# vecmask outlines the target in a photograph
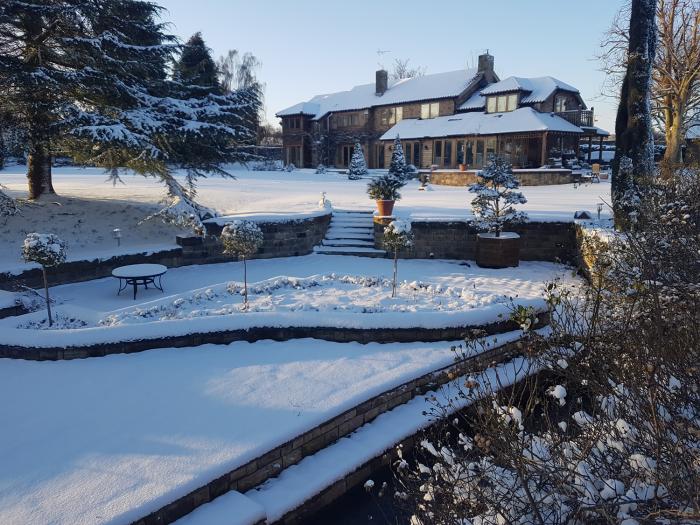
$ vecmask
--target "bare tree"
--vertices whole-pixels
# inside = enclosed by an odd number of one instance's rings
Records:
[[[393,67],[391,74],[391,79],[395,81],[398,80],[417,77],[424,76],[426,72],[426,68],[422,66],[413,67],[409,66],[410,59],[400,59],[396,58]]]
[[[681,162],[682,142],[689,128],[700,116],[700,3],[696,0],[659,0],[656,10],[658,38],[657,51],[653,69],[652,106],[654,119],[664,131],[667,145],[665,160],[672,163]],[[630,17],[630,4],[626,3],[616,16],[601,45],[603,51],[598,57],[602,63],[602,69],[606,74],[605,93],[617,92],[625,71],[629,41],[629,31],[627,23]]]

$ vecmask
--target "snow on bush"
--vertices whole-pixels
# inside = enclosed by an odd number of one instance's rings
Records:
[[[348,179],[353,180],[358,180],[369,173],[368,171],[363,150],[359,142],[356,142],[354,146],[353,152],[348,172]]]
[[[280,160],[264,159],[265,160],[251,162],[249,165],[252,171],[279,171],[283,169],[283,165]]]
[[[292,163],[288,163],[284,168],[285,171],[288,172],[292,172],[296,170],[296,166]]]
[[[392,147],[392,155],[388,173],[389,176],[405,182],[406,176],[409,172],[407,166],[401,142],[399,137],[397,134]]]
[[[54,234],[29,233],[23,242],[22,253],[24,260],[28,262],[35,262],[45,267],[54,267],[66,261],[66,246],[64,241]]]
[[[223,245],[223,253],[230,255],[235,255],[247,258],[256,253],[261,248],[264,239],[262,231],[256,223],[246,220],[234,220],[223,227],[221,234],[221,241]]]
[[[7,217],[16,215],[20,213],[20,209],[15,200],[2,191],[3,186],[0,184],[0,217]]]
[[[326,174],[328,170],[327,171],[327,167],[323,164],[322,163],[318,165],[316,169],[315,174]]]
[[[387,174],[385,174],[374,179],[369,182],[367,188],[367,192],[370,198],[374,200],[398,200],[402,197],[399,191],[406,184],[404,180]]]
[[[398,251],[412,246],[413,242],[413,236],[410,221],[400,220],[394,220],[385,227],[383,234],[383,244],[387,250],[393,252],[393,274],[392,297],[395,297],[398,267]]]
[[[176,225],[190,230],[199,235],[205,235],[206,231],[203,221],[216,217],[217,213],[212,209],[199,204],[195,200],[195,191],[193,187],[189,189],[184,187],[178,182],[171,178],[165,181],[167,188],[167,195],[161,202],[164,208],[146,218],[141,222],[154,219],[159,219],[166,223]]]
[[[521,192],[513,191],[519,188],[519,182],[513,174],[511,164],[499,156],[492,156],[487,165],[477,175],[480,181],[469,186],[469,192],[477,194],[471,203],[473,211],[477,219],[474,223],[478,228],[495,233],[498,237],[506,224],[518,223],[527,220],[527,215],[523,212],[516,211],[514,205],[528,202]]]

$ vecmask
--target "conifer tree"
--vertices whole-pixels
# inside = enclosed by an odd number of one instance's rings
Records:
[[[362,147],[359,142],[356,142],[354,148],[348,172],[348,179],[353,180],[359,180],[362,176],[367,175],[368,171]]]
[[[219,163],[246,159],[238,147],[255,136],[254,121],[260,106],[258,89],[242,89],[225,96],[213,93],[197,98],[191,95],[202,87],[165,79],[164,65],[170,61],[177,48],[172,37],[155,21],[161,8],[154,3],[140,0],[102,0],[98,2],[79,0],[3,0],[0,4],[0,105],[13,113],[27,130],[29,198],[35,198],[52,191],[51,160],[55,154],[70,156],[77,163],[103,167],[114,172],[126,167],[142,174],[160,177],[170,188],[177,184],[171,173],[172,167],[185,167],[191,183],[204,172],[224,173]]]
[[[389,169],[389,175],[401,180],[404,180],[408,171],[402,146],[399,135],[398,134],[394,141],[394,142],[390,166]]]
[[[194,86],[200,86],[210,93],[222,93],[218,77],[218,68],[211,55],[210,50],[206,45],[203,39],[201,32],[197,32],[191,37],[184,46],[180,55],[174,66],[174,79],[184,84]]]

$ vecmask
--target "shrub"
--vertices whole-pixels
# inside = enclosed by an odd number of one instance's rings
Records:
[[[38,263],[42,266],[42,270],[49,326],[53,325],[47,275],[46,269],[63,263],[66,259],[66,247],[65,242],[55,235],[51,234],[29,233],[25,239],[22,248],[22,254],[25,261]]]
[[[244,310],[248,305],[247,280],[247,268],[246,259],[258,252],[262,246],[264,238],[262,231],[257,224],[251,221],[243,220],[236,220],[225,225],[221,233],[221,239],[224,254],[237,256],[242,258],[244,267]]]
[[[384,228],[383,244],[387,250],[393,252],[393,273],[392,298],[396,296],[397,276],[397,270],[398,250],[412,246],[413,242],[413,236],[410,221],[398,220],[394,220]]]
[[[356,142],[354,148],[348,172],[348,179],[353,180],[359,180],[363,176],[367,175],[368,171],[363,150],[359,142]]]
[[[402,197],[399,191],[406,183],[402,180],[387,174],[378,177],[369,182],[367,188],[367,192],[370,198],[374,200],[398,200]]]

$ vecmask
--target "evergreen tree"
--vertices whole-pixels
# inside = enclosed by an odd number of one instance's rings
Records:
[[[348,172],[348,178],[352,180],[359,180],[362,176],[367,175],[368,171],[362,147],[359,142],[356,142],[354,148]]]
[[[394,142],[390,166],[389,169],[389,175],[401,180],[404,180],[408,171],[402,146],[399,135],[398,134],[394,141]]]
[[[140,0],[102,0],[98,2],[79,0],[42,0],[34,2],[4,0],[0,5],[0,106],[13,113],[27,130],[29,198],[35,198],[52,191],[51,160],[54,154],[68,155],[78,163],[103,167],[115,173],[121,168],[129,168],[139,173],[159,177],[171,186],[177,184],[170,171],[172,167],[185,167],[191,182],[203,172],[225,173],[219,168],[219,163],[245,160],[238,147],[256,133],[251,125],[261,105],[257,89],[243,89],[225,96],[211,93],[196,99],[191,95],[202,87],[166,80],[164,64],[170,61],[175,50],[173,40],[155,20],[161,8],[153,3]],[[194,145],[183,149],[182,144]]]
[[[174,79],[184,84],[192,86],[202,86],[207,92],[214,93],[221,93],[222,91],[218,76],[218,68],[211,55],[210,50],[206,45],[202,37],[201,32],[197,32],[191,37],[184,46],[180,55],[174,66]]]

